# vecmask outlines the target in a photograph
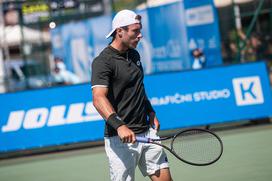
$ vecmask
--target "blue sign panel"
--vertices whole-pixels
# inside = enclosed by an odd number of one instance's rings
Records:
[[[193,0],[184,0],[185,12],[186,19],[187,37],[187,43],[189,47],[191,65],[193,64],[194,59],[191,52],[198,48],[202,50],[206,58],[206,62],[204,67],[208,67],[216,65],[222,64],[221,50],[219,30],[218,19],[217,12],[213,3],[213,0],[203,0],[199,1]]]
[[[180,70],[184,69],[189,68],[189,63],[187,45],[187,40],[184,13],[183,5],[180,1],[180,3],[175,3],[158,7],[146,9],[148,10],[150,38],[153,46],[152,53],[152,63],[154,68],[154,72],[160,72]]]
[[[92,51],[91,49],[92,53],[91,61],[93,60],[95,56],[99,55],[100,52],[108,45],[109,41],[105,37],[109,32],[109,31],[111,28],[111,20],[112,20],[111,16],[107,15],[108,16],[102,16],[95,18],[88,19],[86,22],[87,26],[86,25],[87,30],[92,32],[90,36],[91,36],[93,40],[92,44],[93,43],[94,48]]]
[[[81,21],[83,22],[73,22],[62,26],[61,29],[62,35],[62,39],[65,51],[65,59],[64,59],[68,70],[70,70],[77,74],[83,82],[89,80],[90,78],[90,64],[89,60],[93,55],[91,50],[93,49],[93,39],[91,35],[92,34],[91,30],[87,30],[87,25],[85,21]]]
[[[218,28],[217,15],[212,0],[197,1],[189,0],[171,3],[166,5],[144,9],[136,12],[142,16],[142,23],[143,27],[142,32],[143,36],[137,48],[140,54],[145,74],[174,71],[187,69],[191,69],[193,61],[191,51],[196,48],[202,48],[206,57],[206,66],[210,66],[217,65],[222,63],[220,47],[220,41]],[[74,22],[59,26],[51,31],[53,39],[52,44],[54,55],[63,57],[67,65],[68,69],[73,71],[82,78],[81,79],[86,81],[90,79],[90,65],[94,57],[98,55],[103,48],[107,46],[110,40],[105,39],[105,35],[111,30],[111,23],[112,17],[108,15],[89,19],[88,20],[75,23]]]
[[[228,121],[237,121],[245,119],[251,119],[272,116],[272,101],[266,67],[262,61],[258,63],[253,63],[193,71],[146,76],[145,83],[148,95],[161,123],[161,130],[170,129],[190,126],[203,125]],[[30,91],[5,94],[0,94],[1,113],[0,120],[0,152],[29,149],[33,148],[73,143],[78,142],[98,140],[103,140],[104,122],[93,106],[91,97],[91,88],[90,84],[80,84],[80,85],[60,87]]]
[[[106,47],[109,42],[104,36],[110,31],[111,16],[103,16],[95,18],[89,19],[85,21],[73,22],[59,26],[51,31],[52,41],[52,51],[54,56],[62,58],[64,61],[68,70],[73,72],[79,76],[81,82],[86,82],[90,80],[91,70],[91,64],[95,56],[96,56]]]
[[[63,44],[62,37],[61,28],[55,28],[50,31],[51,36],[52,48],[52,54],[56,57],[60,57],[58,58],[64,59],[64,55],[65,55]]]
[[[218,68],[206,69],[198,71],[192,71],[179,73],[175,73],[164,75],[149,76],[146,80],[145,84],[147,88],[147,92],[152,103],[161,121],[162,129],[166,129],[197,125],[202,125],[230,121],[268,117],[272,115],[272,101],[268,78],[265,63],[252,63]],[[159,84],[154,84],[154,82],[159,82]]]
[[[91,86],[88,84],[81,84],[83,85],[70,86],[22,92],[0,95],[1,104],[1,108],[0,133],[0,152],[12,150],[17,150],[54,145],[58,145],[68,143],[73,143],[81,141],[86,141],[97,140],[103,138],[103,130],[104,122],[93,106],[91,99]]]

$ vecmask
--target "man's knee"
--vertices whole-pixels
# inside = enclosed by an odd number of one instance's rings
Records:
[[[154,174],[150,175],[151,180],[154,181],[172,181],[171,174],[170,175],[170,170],[168,168],[164,168],[164,169],[157,170]]]

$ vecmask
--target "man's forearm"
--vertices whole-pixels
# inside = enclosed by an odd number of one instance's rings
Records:
[[[95,107],[101,116],[106,120],[108,119],[111,114],[115,113],[115,111],[113,107],[107,98],[108,97],[102,96],[97,96],[93,98],[93,103]]]
[[[119,116],[118,116],[113,107],[109,101],[106,96],[97,96],[95,97],[94,98],[94,105],[97,110],[107,123],[116,130],[121,126],[125,124]]]

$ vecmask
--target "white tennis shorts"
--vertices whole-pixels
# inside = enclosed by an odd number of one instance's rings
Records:
[[[135,181],[135,171],[137,164],[143,176],[152,175],[158,170],[169,167],[167,157],[164,151],[160,146],[152,144],[144,143],[140,143],[136,142],[135,144],[129,143],[122,143],[118,135],[113,137],[105,137],[105,148],[107,156],[109,161],[110,171],[110,175],[111,181]],[[153,138],[159,138],[156,133],[157,131],[151,128],[145,133],[139,134],[136,136],[141,136]]]

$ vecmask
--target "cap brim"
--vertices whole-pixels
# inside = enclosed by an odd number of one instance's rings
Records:
[[[115,29],[113,29],[113,31],[112,29],[110,33],[106,35],[106,39],[107,39],[114,33]]]

